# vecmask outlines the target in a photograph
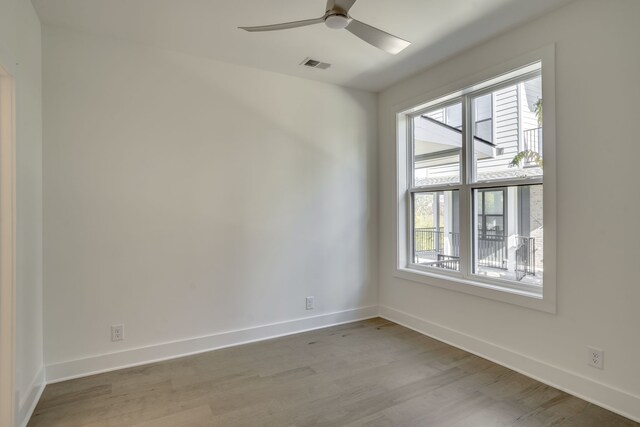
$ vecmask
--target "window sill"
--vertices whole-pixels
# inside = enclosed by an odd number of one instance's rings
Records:
[[[555,295],[544,295],[542,291],[533,291],[516,289],[503,286],[499,284],[492,284],[487,281],[477,280],[471,280],[463,278],[405,267],[396,269],[393,275],[398,278],[437,287],[516,305],[549,313],[556,313]]]

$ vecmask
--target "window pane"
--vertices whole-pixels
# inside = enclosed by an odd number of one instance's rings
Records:
[[[486,234],[496,235],[504,233],[504,217],[501,215],[486,215],[485,218],[484,230]]]
[[[474,133],[475,137],[490,143],[493,141],[493,125],[492,98],[492,94],[488,94],[474,99],[473,103],[474,107]]]
[[[461,102],[456,104],[452,105],[445,108],[445,123],[450,126],[458,129],[462,129],[462,106]]]
[[[459,191],[452,191],[415,193],[413,199],[413,222],[414,226],[413,247],[413,257],[414,263],[431,267],[452,270],[459,270]]]
[[[488,214],[504,214],[504,192],[503,188],[498,190],[482,190],[483,204],[483,208],[481,212]]]
[[[414,186],[418,186],[460,182],[460,159],[462,143],[462,132],[461,103],[452,106],[436,109],[413,119]]]
[[[543,185],[532,185],[530,186],[515,186],[498,189],[484,189],[474,190],[474,200],[475,218],[473,242],[474,246],[474,257],[473,264],[474,274],[531,284],[542,285],[543,267]]]
[[[491,119],[487,119],[487,120],[475,122],[475,137],[483,142],[487,142],[491,143],[493,139],[493,122]]]
[[[482,96],[481,96],[474,99],[475,115],[475,122],[481,121],[492,118],[492,94],[487,94]]]
[[[541,176],[543,172],[542,158],[543,154],[542,139],[542,85],[541,78],[539,76],[472,99],[471,103],[473,120],[474,172],[477,181],[508,179],[531,176]]]

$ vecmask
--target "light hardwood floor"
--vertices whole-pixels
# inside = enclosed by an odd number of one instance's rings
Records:
[[[133,368],[125,369],[47,386],[28,426],[146,426],[169,427],[198,426],[526,426],[639,426],[634,422],[493,363],[385,320],[378,318]]]

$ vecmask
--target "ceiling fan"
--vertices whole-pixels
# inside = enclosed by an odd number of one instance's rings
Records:
[[[269,31],[287,29],[318,24],[324,22],[326,26],[332,29],[345,29],[366,42],[378,48],[395,55],[410,45],[411,43],[393,35],[352,18],[348,12],[357,0],[328,0],[325,8],[326,12],[323,16],[315,19],[311,19],[279,24],[238,28],[251,32]]]

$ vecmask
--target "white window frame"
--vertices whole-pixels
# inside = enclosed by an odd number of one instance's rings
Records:
[[[425,94],[406,103],[394,107],[396,119],[396,198],[397,202],[396,221],[396,249],[397,261],[394,275],[400,278],[552,313],[556,311],[556,193],[555,124],[555,47],[551,45],[486,70],[433,92]],[[538,71],[542,77],[542,97],[545,103],[543,114],[543,134],[545,158],[544,178],[530,178],[475,182],[466,178],[473,172],[472,156],[470,140],[472,128],[469,123],[470,94],[477,96],[510,84],[526,75],[532,75]],[[513,281],[490,278],[471,273],[471,256],[473,221],[471,200],[473,189],[536,184],[543,184],[544,246],[543,286],[526,284]],[[412,188],[412,166],[411,119],[415,116],[442,105],[449,104],[456,100],[463,100],[463,148],[461,152],[461,184]],[[459,189],[460,213],[460,271],[429,268],[412,263],[412,194],[424,191],[448,191]]]

